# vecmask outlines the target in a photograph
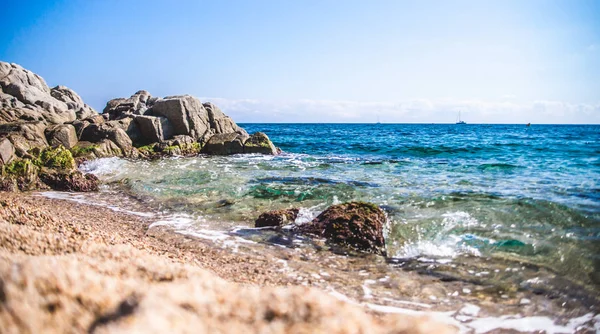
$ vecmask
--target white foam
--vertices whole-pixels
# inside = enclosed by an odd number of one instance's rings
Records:
[[[127,162],[127,160],[121,158],[115,157],[109,158],[101,158],[88,161],[85,162],[79,166],[80,170],[85,173],[89,173],[93,174],[97,176],[113,176],[118,173],[118,171],[122,170],[124,166]]]
[[[355,304],[362,305],[372,310],[383,313],[387,313],[402,314],[416,316],[427,316],[436,321],[457,327],[460,333],[485,333],[499,329],[520,331],[527,332],[544,332],[550,334],[572,333],[579,330],[585,329],[598,331],[600,328],[600,314],[589,313],[579,317],[570,319],[565,325],[556,324],[550,317],[540,316],[523,317],[519,315],[507,315],[496,317],[484,317],[478,318],[481,309],[478,306],[470,304],[465,304],[460,310],[456,311],[437,312],[435,311],[422,311],[392,306],[388,306],[369,303],[364,303],[360,304],[352,300],[346,296],[332,289],[328,292],[333,296],[340,300]],[[403,301],[399,300],[383,299],[394,303],[415,304],[422,307],[431,307],[430,305]]]

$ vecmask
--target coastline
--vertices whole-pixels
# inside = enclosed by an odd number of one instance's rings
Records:
[[[0,202],[0,279],[1,286],[0,321],[7,332],[109,332],[130,331],[211,332],[215,330],[223,332],[337,332],[404,333],[453,332],[455,328],[432,321],[428,318],[391,314],[378,314],[335,298],[323,291],[302,286],[280,272],[267,257],[251,256],[214,247],[195,238],[174,233],[164,226],[150,227],[151,219],[92,205],[44,197],[37,193],[3,193]]]

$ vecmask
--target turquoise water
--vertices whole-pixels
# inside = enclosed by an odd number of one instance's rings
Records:
[[[403,124],[241,124],[248,132],[263,131],[285,152],[278,156],[244,155],[225,157],[176,158],[150,162],[114,160],[87,167],[106,181],[122,185],[133,195],[165,211],[185,213],[202,218],[203,228],[208,224],[217,229],[231,229],[238,225],[251,226],[258,215],[267,210],[291,207],[303,208],[298,224],[310,219],[331,204],[354,200],[370,201],[384,207],[391,222],[385,236],[391,264],[401,263],[406,270],[423,270],[422,261],[413,262],[409,259],[436,259],[443,263],[475,263],[492,280],[507,280],[491,265],[500,261],[531,266],[520,276],[513,273],[514,284],[522,287],[542,269],[568,283],[586,286],[597,292],[600,286],[600,126],[536,125],[453,125]],[[527,270],[535,272],[528,277]]]

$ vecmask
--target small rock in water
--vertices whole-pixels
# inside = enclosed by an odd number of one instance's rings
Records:
[[[286,224],[293,223],[298,215],[300,209],[294,208],[290,209],[276,210],[266,212],[261,214],[255,222],[255,227],[280,227]]]
[[[298,227],[297,231],[301,233],[305,233],[327,238],[331,242],[361,251],[366,251],[386,256],[385,243],[383,235],[383,227],[386,222],[386,216],[383,210],[371,203],[357,202],[350,202],[331,206],[313,220],[313,221]]]

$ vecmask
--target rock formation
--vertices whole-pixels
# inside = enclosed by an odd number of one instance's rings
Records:
[[[221,155],[246,153],[277,154],[278,150],[264,133],[257,133],[251,136],[215,105],[211,103],[203,103],[191,95],[154,97],[144,89],[127,98],[109,100],[101,115],[84,103],[79,95],[65,86],[49,87],[42,77],[16,64],[0,62],[0,166],[2,170],[0,181],[4,182],[6,165],[20,159],[31,159],[30,150],[63,147],[70,150],[76,158],[89,159],[112,156],[155,158],[167,155],[195,155],[199,153]],[[47,184],[62,184],[50,178],[46,178]]]

